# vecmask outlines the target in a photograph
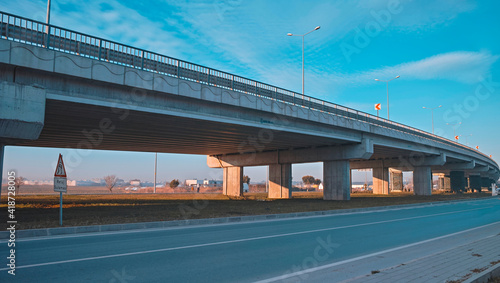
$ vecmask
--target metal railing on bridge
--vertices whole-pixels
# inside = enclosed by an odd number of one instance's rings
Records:
[[[333,103],[253,80],[152,52],[93,36],[37,21],[32,20],[0,11],[0,34],[1,38],[85,57],[166,75],[241,92],[321,112],[337,115],[355,121],[359,121],[412,134],[444,143],[454,145],[480,154],[489,158],[487,155],[459,143],[418,129]]]

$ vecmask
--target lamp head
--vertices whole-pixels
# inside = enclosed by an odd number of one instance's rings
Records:
[[[314,29],[316,30],[320,29],[320,26],[318,26]]]
[[[292,36],[294,34],[290,33],[287,33],[287,36]]]

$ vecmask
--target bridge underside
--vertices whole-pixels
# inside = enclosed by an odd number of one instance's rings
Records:
[[[71,102],[46,99],[45,124],[39,138],[31,141],[21,140],[0,140],[0,143],[22,146],[66,148],[75,148],[90,149],[175,153],[208,155],[279,150],[306,147],[346,144],[346,141],[336,140],[331,138],[313,137],[303,134],[286,132],[275,130],[263,130],[259,128],[176,116]]]

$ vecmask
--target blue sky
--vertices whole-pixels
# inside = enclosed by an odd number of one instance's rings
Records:
[[[500,10],[500,1],[319,1],[251,1],[229,0],[195,1],[100,1],[52,0],[51,23],[57,25],[226,71],[299,92],[301,91],[301,37],[288,37],[287,33],[304,34],[319,25],[321,29],[305,36],[305,86],[306,94],[374,114],[374,103],[382,103],[381,117],[386,117],[386,85],[373,79],[387,80],[400,74],[400,78],[390,83],[390,119],[431,132],[431,112],[422,108],[443,105],[434,115],[435,133],[447,138],[453,138],[453,128],[445,123],[462,123],[455,129],[464,144],[466,135],[470,146],[479,146],[481,151],[499,160],[500,152],[498,145],[500,138],[497,119],[500,106],[500,20],[496,12]],[[152,180],[154,154],[95,151],[80,162],[70,173],[69,179],[83,179],[115,174],[124,179]],[[47,149],[6,147],[5,170],[14,169],[29,179],[51,179],[58,153],[71,154],[68,149]],[[221,170],[206,168],[206,157],[169,154],[159,154],[159,180],[197,178],[221,178]],[[0,2],[0,10],[45,22],[46,1],[17,0]],[[303,175],[310,174],[321,177],[321,164],[294,166],[294,180],[299,180]],[[266,176],[265,169],[261,167],[245,169],[253,180],[263,180]],[[358,173],[355,178],[364,179],[364,173]]]

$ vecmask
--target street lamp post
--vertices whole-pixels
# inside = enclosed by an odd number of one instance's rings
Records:
[[[442,105],[440,105],[440,106],[432,108],[424,107],[422,108],[426,109],[430,109],[432,114],[432,132],[434,135],[434,127],[433,112],[434,110],[442,107]]]
[[[50,32],[49,31],[49,27],[48,26],[50,23],[50,14],[51,0],[48,0],[47,5],[46,22],[47,26],[46,27],[46,33]]]
[[[452,126],[454,133],[453,135],[455,138],[456,134],[456,130],[455,132],[456,126],[457,126],[461,124],[461,122],[457,123],[445,123],[448,125]]]
[[[155,164],[154,179],[154,193],[156,193],[156,189],[157,177],[157,152],[155,152]]]
[[[389,95],[388,86],[389,82],[395,79],[400,78],[399,74],[398,76],[395,77],[389,80],[385,80],[375,79],[377,81],[386,82],[387,88],[387,117],[388,121],[390,119],[389,114]]]
[[[468,141],[468,137],[473,135],[471,134],[469,134],[465,136],[466,138],[466,145],[469,145]]]
[[[309,34],[310,33],[319,29],[320,29],[320,26],[317,26],[317,27],[310,31],[302,35],[298,35],[290,33],[287,34],[287,36],[301,36],[302,38],[302,93],[304,96],[304,39],[305,35]]]

